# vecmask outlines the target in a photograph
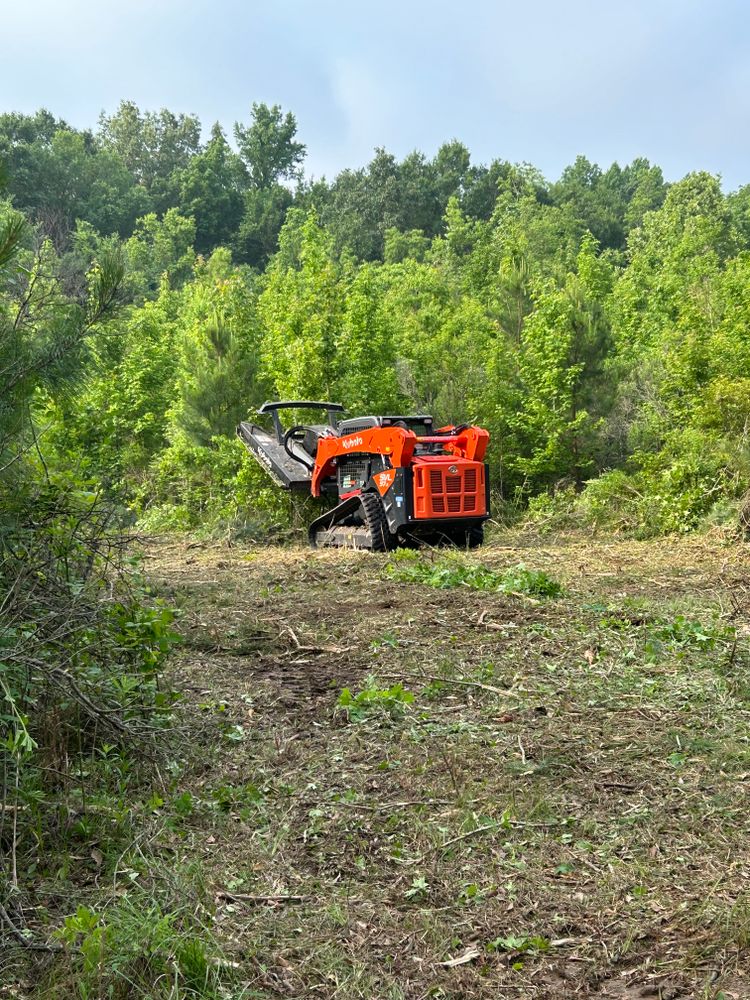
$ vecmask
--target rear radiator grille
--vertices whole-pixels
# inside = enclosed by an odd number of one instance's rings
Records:
[[[467,466],[457,463],[449,469],[448,465],[416,467],[414,479],[414,513],[416,518],[478,516],[487,513],[486,505],[484,467],[480,465]]]

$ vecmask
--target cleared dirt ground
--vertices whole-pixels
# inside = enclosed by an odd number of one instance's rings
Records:
[[[247,997],[434,998],[742,998],[750,996],[750,615],[750,553],[745,545],[703,539],[646,543],[499,536],[481,552],[455,558],[500,570],[520,564],[546,571],[564,586],[563,596],[549,599],[399,581],[387,571],[391,557],[364,553],[156,543],[148,549],[146,568],[158,592],[180,607],[183,644],[173,656],[173,680],[185,695],[197,762],[178,782],[172,807],[180,818],[162,838],[176,865],[199,867],[214,908],[214,925]],[[338,704],[343,689],[374,694],[351,710]],[[414,696],[380,694],[397,683]]]

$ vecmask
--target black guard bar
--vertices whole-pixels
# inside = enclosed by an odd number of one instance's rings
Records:
[[[344,412],[345,408],[342,404],[322,401],[296,400],[298,401],[265,401],[257,411],[258,414],[271,413],[276,438],[279,444],[283,444],[284,432],[279,415],[277,410],[288,408],[313,409],[322,409],[326,411],[328,424],[333,430],[337,429],[336,413]]]

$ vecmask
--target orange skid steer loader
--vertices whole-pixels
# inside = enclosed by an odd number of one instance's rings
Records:
[[[434,428],[431,416],[365,416],[338,420],[344,409],[342,404],[311,401],[264,402],[257,414],[271,416],[272,431],[253,423],[241,422],[236,431],[248,450],[280,487],[338,501],[310,524],[309,536],[312,546],[347,546],[382,551],[418,542],[476,547],[483,542],[483,524],[489,517],[489,478],[484,459],[489,440],[487,430],[467,424]],[[284,429],[279,412],[283,409],[318,409],[325,412],[326,423],[296,424]]]

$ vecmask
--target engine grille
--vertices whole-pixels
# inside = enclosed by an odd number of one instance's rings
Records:
[[[484,466],[479,464],[447,465],[442,463],[438,465],[415,466],[414,485],[414,516],[418,518],[474,516],[486,514],[486,504],[484,474]]]
[[[370,458],[354,457],[341,459],[338,469],[338,482],[340,494],[346,494],[363,488],[370,474]]]

